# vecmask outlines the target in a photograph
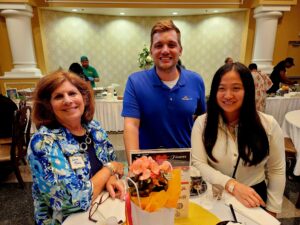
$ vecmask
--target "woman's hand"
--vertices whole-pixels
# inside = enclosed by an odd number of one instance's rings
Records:
[[[124,173],[124,167],[123,163],[118,162],[114,161],[111,161],[113,162],[109,162],[113,165],[115,172],[115,173],[119,175],[119,178],[123,177]]]
[[[265,207],[265,203],[262,199],[253,188],[247,186],[241,183],[237,182],[236,183],[232,194],[245,206],[249,208],[252,208],[261,206]]]
[[[108,180],[106,184],[106,189],[109,193],[110,195],[113,199],[117,197],[117,198],[122,199],[124,199],[125,193],[125,187],[123,182],[121,181],[123,180],[119,180],[116,175],[112,175]]]

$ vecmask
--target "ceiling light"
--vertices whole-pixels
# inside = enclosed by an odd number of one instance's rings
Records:
[[[125,13],[124,12],[120,12],[120,15],[125,15]]]
[[[178,12],[174,12],[171,14],[175,15],[178,15]]]
[[[79,10],[77,9],[72,9],[72,12],[77,12]]]

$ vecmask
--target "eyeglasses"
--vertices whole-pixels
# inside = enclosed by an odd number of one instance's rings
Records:
[[[92,218],[95,213],[100,205],[104,203],[109,197],[109,193],[108,192],[104,192],[100,197],[100,198],[99,202],[93,202],[90,208],[89,213],[89,220],[96,223],[98,220]],[[105,219],[103,215],[101,213],[101,216]]]

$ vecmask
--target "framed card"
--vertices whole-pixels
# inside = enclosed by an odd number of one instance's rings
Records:
[[[7,97],[8,97],[13,100],[18,98],[18,93],[16,88],[9,88],[11,89],[6,89],[6,93]]]
[[[189,201],[190,193],[190,177],[189,172],[191,164],[191,149],[149,149],[151,150],[130,151],[130,164],[135,160],[140,157],[145,156],[149,157],[150,156],[159,164],[166,160],[170,162],[173,167],[181,169],[181,193],[178,201],[175,216],[177,218],[183,218],[188,216]]]

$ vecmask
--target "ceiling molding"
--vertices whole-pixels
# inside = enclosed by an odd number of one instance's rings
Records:
[[[214,1],[203,1],[199,0],[189,1],[181,1],[183,2],[177,1],[163,1],[159,0],[145,1],[137,1],[139,0],[133,1],[113,1],[115,0],[107,1],[100,1],[102,0],[96,1],[88,1],[80,0],[76,1],[72,0],[45,0],[46,3],[58,3],[83,4],[119,4],[117,5],[122,4],[127,5],[125,4],[132,5],[136,4],[157,5],[175,5],[173,4],[180,5],[242,5],[244,4],[244,0],[234,0],[228,1],[224,0]]]

